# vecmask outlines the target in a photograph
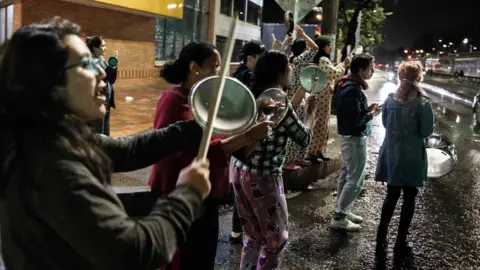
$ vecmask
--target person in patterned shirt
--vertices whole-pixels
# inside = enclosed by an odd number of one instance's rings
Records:
[[[244,232],[244,243],[241,259],[241,269],[271,269],[279,267],[283,254],[284,248],[288,238],[288,214],[282,176],[282,168],[285,158],[285,151],[287,140],[291,139],[303,147],[307,146],[311,139],[311,131],[306,128],[296,114],[294,109],[299,103],[295,97],[287,105],[285,109],[285,116],[272,129],[273,133],[255,146],[247,158],[236,159],[234,166],[235,170],[232,175],[237,208]],[[291,85],[292,77],[292,69],[286,55],[278,51],[270,51],[260,55],[254,70],[255,89],[261,92],[271,88],[277,88],[282,89]],[[300,90],[300,95],[306,93]]]
[[[252,40],[244,45],[241,50],[240,59],[242,61],[238,68],[232,73],[232,77],[233,77],[239,80],[244,84],[251,90],[254,82],[253,75],[253,70],[260,55],[265,52],[265,48],[264,44],[258,41]],[[243,237],[243,231],[237,211],[235,200],[233,204],[232,217],[232,231],[230,235],[229,240],[232,244],[241,244]],[[231,174],[233,170],[234,157],[232,156],[230,161],[229,170],[229,174]],[[231,179],[233,177],[228,177]]]
[[[314,57],[313,62],[319,65],[319,68],[324,71],[327,77],[327,85],[325,90],[312,94],[307,100],[306,110],[307,112],[307,117],[311,117],[313,121],[312,127],[313,137],[311,144],[308,146],[307,151],[306,159],[315,163],[320,159],[327,162],[330,159],[324,156],[328,139],[329,129],[329,123],[331,111],[331,103],[334,83],[342,78],[345,72],[345,69],[349,67],[350,63],[350,58],[347,57],[344,62],[335,66],[330,60],[329,56],[332,50],[331,41],[326,37],[318,36],[315,41],[319,48],[318,54]]]
[[[300,85],[300,74],[301,70],[313,62],[314,57],[317,53],[319,48],[315,42],[308,36],[300,26],[296,26],[297,38],[291,47],[292,55],[290,60],[293,68],[293,79],[291,87],[286,88],[287,98],[292,99]],[[294,169],[297,165],[304,166],[308,166],[310,162],[307,162],[303,159],[306,152],[306,147],[301,147],[292,140],[288,140],[286,151],[286,163],[285,168]],[[296,109],[297,116],[303,120],[305,116],[304,109],[304,98],[302,98],[302,102]]]

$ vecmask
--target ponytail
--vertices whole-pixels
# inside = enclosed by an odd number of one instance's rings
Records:
[[[172,84],[180,84],[186,81],[188,77],[190,70],[190,66],[191,62],[194,62],[200,66],[202,66],[206,60],[213,56],[216,49],[214,45],[208,43],[200,42],[193,42],[183,47],[178,58],[174,61],[169,62],[164,65],[160,72],[160,77],[164,78],[168,82]]]
[[[181,84],[184,80],[184,76],[187,72],[188,74],[188,69],[186,70],[182,70],[182,69],[178,61],[178,60],[175,61],[171,61],[166,63],[160,71],[160,77],[164,78],[166,81],[172,84]]]

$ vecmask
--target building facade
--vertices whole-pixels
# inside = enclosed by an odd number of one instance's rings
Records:
[[[107,48],[106,57],[113,55],[117,50],[119,61],[119,79],[153,77],[157,77],[159,69],[165,62],[176,58],[184,45],[191,41],[203,41],[214,42],[215,3],[220,0],[138,0],[132,1],[118,0],[5,0],[0,2],[0,45],[10,38],[13,32],[23,25],[44,21],[56,16],[69,19],[79,24],[82,28],[82,37],[100,35],[104,37]]]
[[[24,25],[47,20],[55,16],[66,18],[78,23],[82,28],[82,35],[86,38],[87,36],[100,35],[105,38],[107,49],[107,56],[112,55],[117,51],[119,56],[119,79],[154,77],[158,76],[159,69],[167,61],[175,59],[179,54],[182,47],[192,41],[201,41],[210,42],[216,45],[222,53],[226,44],[226,39],[231,21],[235,13],[239,14],[240,22],[237,31],[234,51],[231,62],[238,62],[238,55],[243,44],[252,39],[261,40],[261,24],[263,0],[138,0],[132,1],[122,0],[5,0],[0,2],[0,45],[10,38],[14,31]]]
[[[261,40],[262,11],[263,5],[263,0],[216,0],[215,10],[215,14],[214,33],[215,31],[214,43],[222,54],[223,54],[227,39],[228,33],[234,14],[238,14],[239,20],[234,48],[231,60],[232,63],[238,62],[240,50],[244,43],[252,40]]]

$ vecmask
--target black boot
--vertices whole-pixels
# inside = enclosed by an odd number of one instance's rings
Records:
[[[401,214],[396,243],[394,249],[394,253],[397,255],[409,255],[412,251],[412,247],[408,244],[407,239],[409,232],[409,228],[413,218],[415,206],[415,199],[419,189],[413,188],[403,188],[404,194],[404,199],[402,207]]]
[[[382,216],[377,232],[375,255],[375,256],[380,258],[385,257],[388,243],[387,239],[388,229],[388,223],[386,223],[384,219],[383,213],[382,211]]]
[[[387,195],[385,199],[382,207],[381,218],[377,232],[377,239],[376,252],[379,256],[386,252],[386,248],[388,243],[387,238],[389,224],[393,215],[395,208],[397,202],[400,195],[401,189],[396,187],[387,186]]]

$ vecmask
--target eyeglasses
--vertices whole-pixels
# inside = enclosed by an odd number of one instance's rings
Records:
[[[87,69],[88,69],[93,72],[94,76],[98,76],[100,73],[100,59],[96,58],[89,58],[91,59],[81,61],[77,63],[65,67],[66,70],[71,69],[77,67],[81,67]]]

